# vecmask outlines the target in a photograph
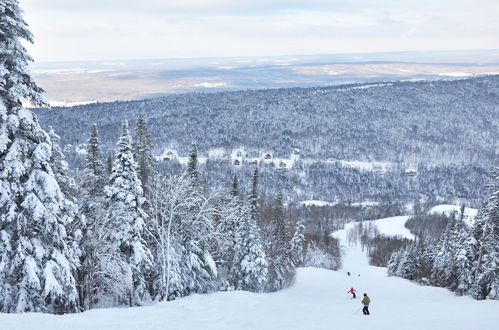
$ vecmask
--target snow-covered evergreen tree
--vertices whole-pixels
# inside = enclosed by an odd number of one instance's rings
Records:
[[[230,282],[235,284],[235,289],[259,292],[263,291],[267,282],[268,270],[268,266],[259,228],[251,215],[251,206],[246,205],[241,208],[240,224],[237,228],[235,239],[235,252],[233,264],[230,275]]]
[[[107,224],[105,211],[107,202],[104,190],[106,183],[100,143],[98,136],[97,124],[93,124],[90,128],[86,151],[85,165],[79,181],[79,201],[80,209],[86,220],[86,225],[81,242],[81,248],[83,252],[81,259],[81,266],[78,271],[80,299],[80,303],[86,309],[92,308],[96,304],[100,304],[100,299],[104,295],[117,290],[115,285],[121,283],[122,277],[118,280],[111,274],[109,265],[118,265],[123,258],[108,246],[105,238],[107,230]]]
[[[296,230],[293,237],[291,241],[291,253],[293,262],[296,267],[301,266],[303,263],[306,251],[306,245],[305,236],[306,228],[304,224],[302,219],[300,219],[297,224]]]
[[[191,144],[191,148],[189,154],[189,159],[187,167],[187,172],[191,180],[192,185],[193,184],[197,184],[199,180],[199,176],[198,164],[199,166],[198,157],[198,152],[197,145],[195,141],[194,140]]]
[[[136,126],[135,135],[133,139],[134,155],[134,159],[136,160],[138,167],[138,175],[141,181],[144,192],[147,190],[148,181],[154,168],[155,160],[152,154],[152,140],[150,135],[148,131],[147,125],[143,117],[140,117],[137,122]]]
[[[231,187],[230,194],[233,197],[238,197],[240,196],[239,185],[238,180],[236,175],[233,175]]]
[[[99,176],[103,174],[104,168],[102,161],[102,153],[99,139],[98,138],[98,133],[97,126],[94,122],[90,129],[90,134],[88,140],[87,139],[86,158],[85,169],[89,172],[96,176]]]
[[[454,256],[456,244],[455,240],[456,236],[456,223],[460,220],[456,218],[456,213],[452,213],[447,226],[443,233],[437,246],[437,250],[431,276],[431,280],[433,285],[445,287],[451,287],[456,280],[456,271],[454,261]]]
[[[70,252],[71,263],[73,267],[73,274],[79,286],[80,275],[79,270],[81,266],[80,261],[83,252],[81,248],[81,243],[86,227],[86,221],[85,217],[80,211],[77,201],[77,191],[78,189],[74,180],[69,174],[68,164],[62,151],[60,145],[60,137],[50,128],[49,134],[52,144],[52,153],[50,161],[54,174],[55,179],[58,183],[60,188],[66,199],[64,203],[64,213],[69,214],[74,220],[66,227],[68,238],[68,245]],[[81,293],[79,289],[79,297],[81,300]],[[79,303],[81,308],[81,301],[80,299]]]
[[[3,0],[0,4],[0,24],[2,37],[0,41],[0,96],[3,101],[5,108],[10,112],[17,111],[21,108],[23,99],[29,100],[33,105],[46,105],[43,95],[43,91],[32,79],[28,67],[28,63],[33,61],[19,40],[23,39],[32,44],[33,38],[28,26],[22,17],[22,13],[17,0]]]
[[[416,245],[412,244],[405,248],[401,255],[396,272],[397,276],[410,280],[414,280],[417,272],[418,266],[418,259]]]
[[[52,147],[50,137],[42,130],[35,116],[31,111],[21,108],[23,98],[36,105],[44,105],[43,92],[33,81],[28,71],[28,63],[31,59],[21,44],[20,38],[32,42],[32,37],[21,15],[21,11],[16,0],[5,0],[0,3],[0,28],[1,32],[0,45],[0,312],[45,312],[58,313],[73,312],[77,310],[77,293],[75,281],[72,273],[75,268],[74,257],[66,229],[74,220],[70,201],[66,199],[57,182],[51,165]]]
[[[483,211],[478,218],[475,223],[473,230],[478,239],[478,245],[474,276],[474,283],[471,293],[477,299],[499,299],[499,175],[496,175],[495,191],[487,203]],[[476,248],[471,240],[470,249]]]
[[[259,186],[258,188],[259,180],[259,174],[258,167],[255,167],[255,168],[252,175],[251,182],[251,187],[250,194],[248,198],[248,200],[250,204],[250,214],[252,218],[252,219],[257,220],[258,210]]]
[[[401,260],[403,255],[403,250],[398,250],[394,252],[393,252],[388,262],[387,268],[387,272],[388,276],[398,276],[398,275],[397,271]]]
[[[234,283],[230,283],[229,275],[232,271],[235,252],[236,240],[236,234],[241,221],[243,205],[243,201],[238,197],[239,191],[233,186],[228,199],[223,205],[220,213],[220,217],[217,228],[217,232],[219,235],[219,241],[218,245],[219,249],[219,277],[222,281],[222,288],[227,287],[234,287]]]
[[[130,297],[130,304],[135,305],[148,299],[148,293],[146,283],[144,278],[145,274],[152,266],[152,257],[149,249],[145,244],[143,237],[145,223],[147,216],[142,207],[144,201],[143,192],[140,181],[137,175],[137,166],[133,157],[131,139],[128,130],[128,123],[124,122],[122,128],[122,133],[117,143],[117,150],[114,159],[113,170],[106,191],[108,202],[108,212],[107,216],[110,226],[107,238],[109,244],[116,245],[126,258],[131,268],[133,287],[133,293]]]
[[[290,244],[291,237],[286,225],[286,217],[282,195],[278,194],[275,199],[272,212],[272,217],[269,222],[264,228],[264,232],[265,247],[268,265],[268,291],[276,291],[290,284],[295,270],[291,255]]]

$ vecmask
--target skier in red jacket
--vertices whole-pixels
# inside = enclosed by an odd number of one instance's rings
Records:
[[[353,297],[354,300],[356,297],[356,291],[353,287],[348,291],[347,292],[347,293],[351,293]]]

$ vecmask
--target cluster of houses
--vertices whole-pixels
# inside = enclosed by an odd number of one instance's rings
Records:
[[[208,151],[209,157],[198,157],[199,163],[204,163],[208,158],[212,159],[225,160],[229,161],[234,167],[241,167],[247,164],[251,165],[264,164],[271,164],[279,169],[287,169],[292,168],[294,163],[300,156],[300,150],[296,148],[293,149],[289,158],[277,158],[270,152],[258,153],[260,152],[252,151],[248,152],[243,149],[237,149],[229,153],[222,149],[216,149]],[[161,156],[156,157],[157,160],[166,162],[172,160],[178,161],[182,164],[187,163],[189,157],[180,157],[176,150],[172,150],[166,149]]]
[[[275,158],[271,152],[266,152],[260,155],[260,157],[249,157],[248,153],[246,153],[242,150],[238,150],[231,156],[232,165],[238,167],[244,165],[246,158],[249,165],[256,165],[260,163],[267,164],[273,164],[276,168],[283,169],[287,169],[292,168],[293,164],[300,156],[300,150],[296,148],[292,152],[290,158]]]
[[[209,157],[198,157],[199,163],[204,163],[208,158],[212,159],[227,160],[235,167],[241,167],[245,165],[249,165],[268,164],[273,166],[277,169],[287,170],[293,167],[295,161],[299,160],[301,156],[300,149],[294,148],[288,158],[277,158],[270,152],[247,151],[243,149],[236,149],[229,153],[222,149],[216,149],[208,151]],[[383,175],[390,169],[395,170],[396,168],[400,169],[400,164],[378,162],[374,163],[354,161],[341,161],[342,165],[362,169],[360,170],[371,171],[379,175]],[[187,164],[189,157],[179,157],[177,150],[166,150],[156,159],[163,161],[169,161],[174,159],[178,161],[182,164]],[[417,171],[411,168],[404,168],[403,175],[410,177],[417,176]]]

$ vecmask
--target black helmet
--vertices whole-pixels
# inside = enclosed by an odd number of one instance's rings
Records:
[[[367,294],[365,293],[362,295],[367,296]]]

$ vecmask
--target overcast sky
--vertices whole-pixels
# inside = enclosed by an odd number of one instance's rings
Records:
[[[499,0],[305,0],[71,0],[19,0],[25,19],[30,26],[35,38],[35,45],[27,47],[36,61],[101,60],[146,58],[197,57],[256,55],[326,54],[331,53],[424,50],[499,49]]]

